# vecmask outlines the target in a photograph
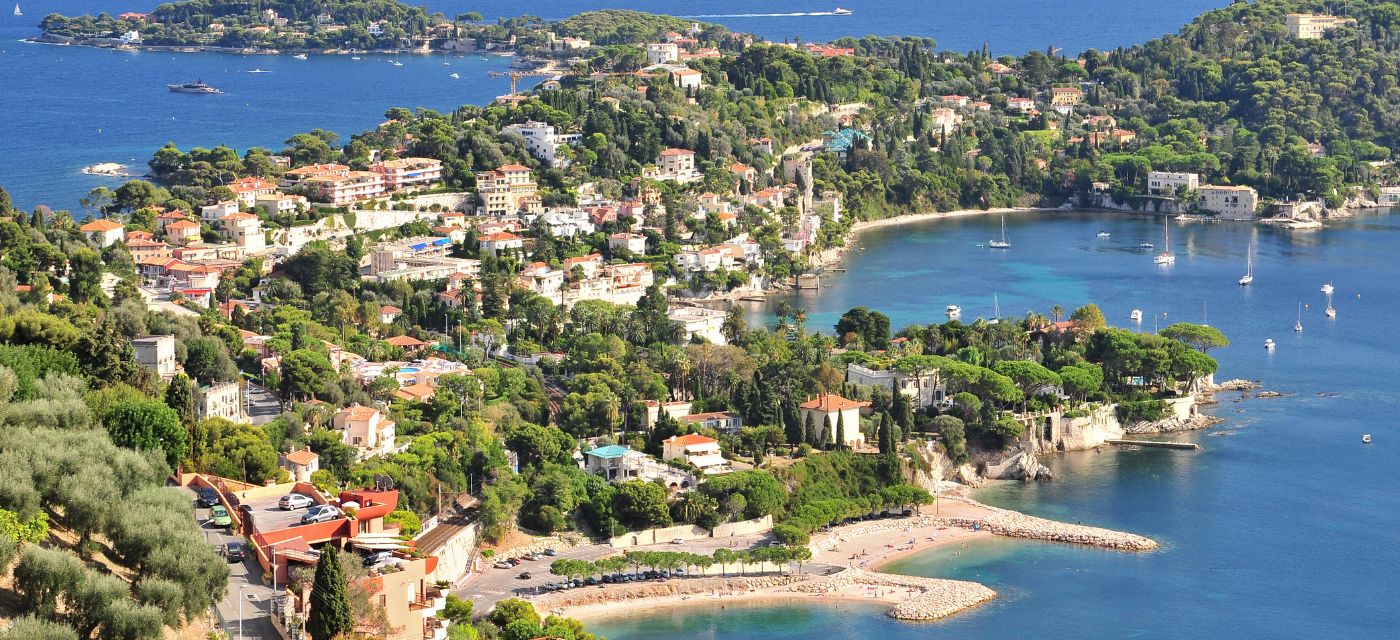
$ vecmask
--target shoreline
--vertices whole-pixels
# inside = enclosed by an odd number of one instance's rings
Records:
[[[517,56],[515,51],[464,51],[397,49],[377,49],[365,50],[327,49],[286,50],[224,47],[209,45],[143,45],[97,42],[86,42],[75,39],[67,41],[60,40],[55,37],[41,35],[37,37],[21,38],[21,43],[66,47],[70,46],[119,51],[143,51],[169,53],[215,53],[249,55],[291,56],[300,55],[413,55],[434,56],[440,53],[455,54],[460,57],[475,56],[497,56],[505,58]]]
[[[1032,207],[1010,207],[1012,208],[965,209],[943,212],[933,212],[915,213],[874,220],[863,220],[855,222],[847,231],[842,246],[828,248],[816,255],[812,263],[814,267],[823,268],[837,264],[843,258],[845,253],[853,248],[860,235],[868,230],[893,226],[899,226],[937,220],[989,215],[1021,214],[1032,213],[1047,213],[1063,210],[1056,208]]]
[[[809,545],[813,552],[810,563],[835,572],[774,574],[742,576],[711,575],[644,584],[615,585],[546,594],[531,600],[542,612],[582,619],[651,614],[660,609],[688,606],[775,601],[831,601],[889,606],[885,615],[899,620],[924,621],[945,618],[996,598],[996,592],[981,583],[881,572],[881,568],[903,557],[940,548],[963,548],[971,541],[997,536],[1088,546],[1120,551],[1145,552],[1160,548],[1156,541],[1132,533],[1050,520],[991,506],[966,497],[943,495],[933,513],[892,520],[878,520],[845,525],[815,536]]]

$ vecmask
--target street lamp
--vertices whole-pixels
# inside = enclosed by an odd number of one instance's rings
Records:
[[[243,609],[243,603],[245,599],[244,594],[244,590],[248,587],[247,583],[239,585],[239,624],[238,639],[243,640],[243,620],[244,616]]]

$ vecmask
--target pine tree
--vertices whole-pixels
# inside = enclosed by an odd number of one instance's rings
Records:
[[[808,413],[805,420],[805,441],[809,444],[816,446],[820,446],[820,435],[815,421],[814,414]]]
[[[306,629],[312,640],[331,640],[354,631],[347,591],[347,580],[340,562],[338,550],[328,549],[321,557],[317,565],[310,600],[311,610],[306,622]]]

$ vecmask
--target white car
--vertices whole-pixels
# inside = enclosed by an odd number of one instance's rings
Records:
[[[279,500],[278,507],[284,510],[294,510],[303,508],[307,508],[315,504],[311,498],[302,494],[292,493],[284,496]]]

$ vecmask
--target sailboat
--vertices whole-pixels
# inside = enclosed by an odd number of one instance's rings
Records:
[[[1011,244],[1007,241],[1004,220],[1004,216],[1001,217],[1001,240],[993,240],[989,241],[988,246],[991,248],[997,248],[1001,249],[1010,248]]]
[[[1249,249],[1247,256],[1247,270],[1245,275],[1239,279],[1239,284],[1242,286],[1248,286],[1253,282],[1254,278],[1252,272],[1252,245]]]
[[[1168,221],[1164,218],[1164,251],[1153,258],[1156,265],[1169,265],[1175,263],[1175,257],[1171,250]]]
[[[1325,315],[1329,318],[1336,318],[1336,311],[1332,304],[1332,293],[1328,292],[1326,295],[1327,299],[1327,306],[1325,310]]]
[[[1297,332],[1303,332],[1303,326],[1301,323],[1301,301],[1298,306],[1298,316],[1295,322],[1294,331]]]
[[[989,324],[999,324],[999,302],[997,294],[994,293],[994,315],[993,319],[989,321]]]
[[[23,14],[20,7],[18,3],[15,6],[13,14],[18,17],[19,16],[23,16]]]

